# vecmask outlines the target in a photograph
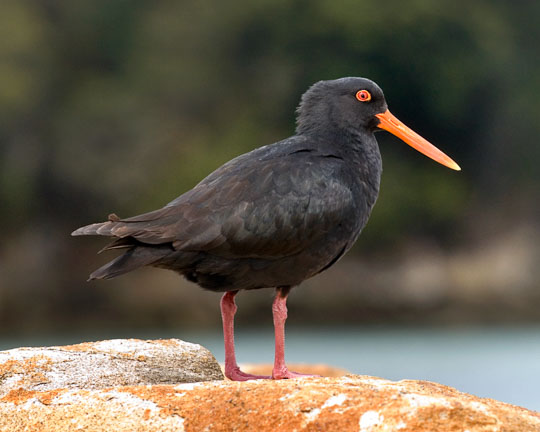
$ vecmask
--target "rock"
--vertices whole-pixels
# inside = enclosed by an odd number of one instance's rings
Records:
[[[389,431],[408,432],[412,431],[527,432],[540,431],[540,414],[490,399],[484,399],[460,392],[452,388],[429,382],[408,380],[396,382],[365,376],[350,375],[337,378],[306,378],[297,380],[236,382],[219,381],[191,384],[139,386],[120,386],[106,389],[78,390],[64,388],[48,391],[13,390],[0,398],[0,431],[56,431],[79,430],[96,432],[103,431],[251,431],[345,431],[366,432]]]
[[[16,393],[62,389],[99,389],[117,386],[125,386],[145,384],[169,384],[188,383],[224,379],[218,363],[210,352],[201,346],[174,339],[145,341],[133,339],[126,340],[120,339],[66,346],[38,348],[20,348],[0,352],[0,396],[5,396],[15,391]]]

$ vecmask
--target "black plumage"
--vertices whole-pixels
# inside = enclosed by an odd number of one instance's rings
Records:
[[[145,214],[124,219],[112,214],[108,221],[79,228],[72,235],[99,235],[113,237],[115,241],[105,249],[127,249],[123,254],[91,274],[90,279],[108,279],[146,265],[174,270],[206,289],[235,292],[239,290],[275,287],[286,297],[288,290],[331,266],[351,247],[366,224],[378,195],[382,165],[374,132],[381,128],[400,134],[384,124],[394,122],[390,117],[382,90],[372,81],[362,78],[343,78],[315,83],[303,96],[298,111],[296,134],[282,141],[256,149],[233,159],[216,170],[194,187],[162,208]]]
[[[331,115],[333,103],[338,106],[344,98],[352,111],[364,109],[354,97],[358,87],[367,88],[379,99],[374,112],[385,111],[385,102],[381,91],[373,82],[356,78],[317,83],[304,95],[299,110],[297,135],[237,157],[216,170],[196,186],[161,209],[138,216],[124,219],[112,216],[109,221],[79,228],[72,235],[100,235],[120,238],[109,247],[129,249],[123,255],[93,273],[89,279],[105,279],[117,276],[140,266],[149,265],[175,270],[205,288],[220,291],[296,285],[326,268],[350,248],[366,223],[378,193],[382,159],[372,133],[367,134],[354,123],[361,113]],[[376,122],[366,122],[370,132],[376,129]],[[330,102],[325,95],[332,95]]]

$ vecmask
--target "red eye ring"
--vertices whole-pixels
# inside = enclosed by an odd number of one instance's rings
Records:
[[[369,91],[365,90],[359,90],[356,94],[356,99],[361,102],[366,102],[371,100],[371,95]]]

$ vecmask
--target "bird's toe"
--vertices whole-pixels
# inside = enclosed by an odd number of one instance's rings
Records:
[[[306,374],[290,371],[286,368],[283,368],[277,369],[275,367],[272,373],[272,379],[276,380],[283,379],[293,379],[298,378],[315,377],[319,377],[319,375],[307,374]]]
[[[241,369],[237,367],[229,370],[225,370],[225,375],[229,380],[236,381],[244,381],[262,379],[272,379],[272,377],[263,375],[257,375],[246,373],[240,370]]]

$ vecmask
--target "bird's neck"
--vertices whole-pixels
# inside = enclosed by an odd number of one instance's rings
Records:
[[[361,182],[365,193],[373,197],[373,202],[370,204],[373,205],[379,192],[380,180],[382,172],[382,160],[378,144],[373,133],[361,132],[348,130],[344,134],[342,142],[337,143],[342,153],[342,157],[346,159],[351,167],[359,182]]]
[[[353,164],[369,165],[369,168],[377,169],[381,167],[381,157],[378,144],[373,133],[368,131],[362,131],[346,128],[333,127],[331,126],[326,127],[322,126],[304,131],[297,130],[297,134],[307,137],[309,142],[314,143],[318,150],[331,153]]]
[[[355,183],[361,184],[365,194],[373,197],[372,205],[378,194],[380,183],[380,179],[382,172],[382,161],[378,144],[373,133],[366,131],[358,131],[350,129],[336,128],[327,127],[301,134],[308,137],[308,142],[312,142],[318,151],[325,154],[334,156],[343,159],[348,170]]]

